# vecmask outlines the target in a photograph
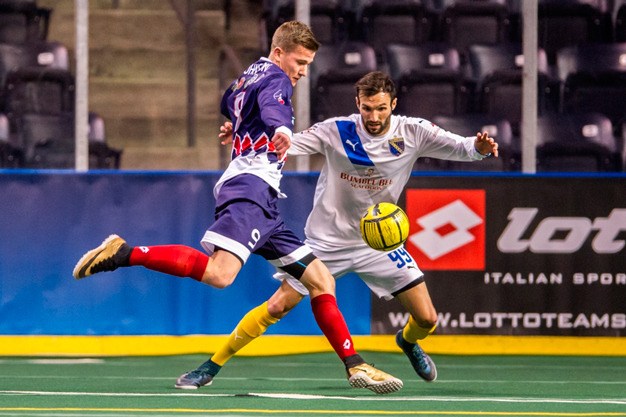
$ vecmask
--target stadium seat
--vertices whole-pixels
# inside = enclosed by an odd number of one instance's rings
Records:
[[[35,0],[2,0],[0,3],[0,42],[5,43],[21,44],[38,41],[47,40],[49,23],[50,17],[52,10],[46,8],[38,7]]]
[[[474,136],[479,132],[487,132],[490,136],[496,140],[499,146],[499,158],[487,158],[479,162],[449,161],[445,161],[445,167],[447,170],[470,171],[519,171],[521,167],[521,152],[518,141],[514,139],[510,123],[504,119],[497,119],[490,116],[478,114],[468,114],[456,116],[437,116],[433,117],[432,122],[444,129],[463,136]]]
[[[88,133],[88,140],[92,142],[106,142],[106,138],[105,127],[104,119],[98,114],[94,112],[89,112],[88,117],[89,128]]]
[[[603,42],[609,42],[612,37],[612,20],[607,0],[539,0],[538,9],[538,46],[546,51],[550,66],[555,64],[557,51],[565,47],[586,43]]]
[[[562,112],[599,112],[608,116],[617,128],[626,118],[626,43],[614,43],[610,44],[589,44],[561,49],[557,56],[557,68],[560,79],[563,85],[562,102]]]
[[[17,121],[20,125],[19,134],[21,147],[24,151],[24,162],[26,167],[37,168],[71,168],[75,165],[74,150],[74,127],[73,116],[66,114],[40,114],[26,113],[20,115]]]
[[[36,168],[66,168],[73,167],[75,163],[74,150],[74,79],[69,71],[57,68],[48,68],[26,67],[10,71],[7,75],[3,96],[4,110],[9,121],[10,130],[9,139],[13,152],[21,166]],[[103,120],[97,114],[92,114],[90,122],[90,144],[89,165],[93,168],[119,168],[120,164],[121,151],[109,147],[105,142]]]
[[[519,136],[519,129],[522,113],[522,88],[524,57],[521,44],[507,44],[503,45],[470,45],[468,55],[471,78],[474,85],[475,109],[481,113],[487,114],[495,118],[503,118],[511,122],[514,136]],[[540,115],[549,112],[557,112],[559,108],[559,80],[552,76],[547,61],[545,51],[538,49],[538,111]]]
[[[432,39],[437,22],[437,16],[426,8],[422,0],[369,0],[361,2],[357,15],[358,27],[362,28],[362,40],[374,47],[380,63],[384,57],[385,47],[391,43],[411,45],[421,44]]]
[[[88,135],[90,160],[89,165],[91,168],[110,169],[120,169],[122,150],[115,149],[108,146],[106,138],[104,120],[101,116],[94,112],[90,112],[88,116],[89,128]]]
[[[56,42],[46,42],[42,41],[38,42],[18,45],[19,44],[12,44],[0,43],[0,95],[3,92],[7,74],[18,69],[30,67],[35,68],[51,68],[69,70],[69,61],[67,48],[63,44]]]
[[[363,43],[350,41],[334,45],[322,45],[316,54],[315,59],[311,66],[311,121],[316,122],[332,117],[351,114],[356,112],[354,83],[366,73],[376,70],[377,66],[375,53],[372,47]]]
[[[46,68],[26,67],[10,71],[7,75],[3,92],[3,108],[9,119],[16,115],[26,113],[51,114],[72,113],[74,109],[74,79],[71,73],[67,70],[55,68]]]
[[[317,40],[324,44],[335,43],[346,38],[348,33],[344,4],[347,0],[310,0],[310,26],[315,35]],[[271,41],[271,36],[280,25],[284,22],[295,19],[295,0],[265,0],[263,6],[263,13],[269,40]]]
[[[9,71],[6,76],[4,87],[2,91],[2,110],[9,120],[10,132],[10,142],[15,150],[20,150],[22,157],[23,166],[31,166],[34,162],[33,156],[35,144],[29,142],[29,138],[35,133],[24,132],[24,128],[30,128],[31,124],[25,122],[22,118],[25,114],[72,117],[74,109],[74,80],[69,71],[55,68],[24,67]]]
[[[23,165],[23,156],[21,150],[14,147],[11,141],[8,118],[4,114],[0,114],[0,168],[17,168]]]
[[[468,94],[463,82],[464,74],[461,68],[458,51],[449,45],[440,43],[427,43],[422,45],[410,46],[393,44],[386,47],[386,54],[390,75],[396,84],[398,92],[398,104],[395,113],[428,119],[436,114],[452,115],[465,112],[467,108]]]
[[[441,34],[443,41],[449,43],[458,50],[464,60],[470,45],[477,44],[493,45],[507,42],[510,37],[510,31],[509,10],[505,0],[460,0],[448,5],[443,11],[441,21]]]
[[[610,119],[598,113],[580,113],[578,114],[558,114],[540,117],[538,121],[537,132],[537,171],[541,172],[550,171],[570,171],[593,172],[622,171],[622,156],[615,137]]]
[[[75,164],[75,122],[72,114],[39,114],[28,113],[20,115],[16,121],[20,126],[16,139],[23,156],[20,167],[37,168],[73,168]],[[89,140],[89,168],[96,169],[119,169],[122,151],[110,148],[104,141]]]

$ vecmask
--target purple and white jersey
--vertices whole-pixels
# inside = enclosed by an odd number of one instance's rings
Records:
[[[233,140],[230,164],[216,185],[214,191],[216,198],[222,185],[227,180],[244,172],[260,177],[283,196],[279,188],[284,162],[279,160],[271,140],[277,130],[291,137],[293,128],[293,109],[291,103],[293,89],[290,79],[283,70],[267,58],[261,58],[246,69],[242,75],[230,85],[222,97],[221,111],[233,124]]]

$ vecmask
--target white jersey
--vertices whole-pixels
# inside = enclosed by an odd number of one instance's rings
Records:
[[[408,180],[415,162],[420,157],[425,157],[461,161],[479,160],[484,158],[474,147],[475,137],[463,137],[444,130],[424,119],[392,115],[388,132],[382,136],[372,136],[366,130],[358,113],[347,117],[339,117],[320,122],[308,129],[293,136],[289,156],[320,153],[326,157],[316,188],[313,208],[306,222],[305,234],[315,245],[326,250],[366,246],[360,235],[359,220],[370,205],[384,201],[396,203]]]

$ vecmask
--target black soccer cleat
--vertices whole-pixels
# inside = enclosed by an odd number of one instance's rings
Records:
[[[200,369],[196,369],[180,376],[176,381],[175,388],[180,389],[197,389],[202,386],[211,385],[214,376],[205,371]]]
[[[411,364],[418,375],[427,382],[432,382],[436,380],[437,376],[437,372],[436,367],[430,356],[425,353],[418,344],[413,344],[404,340],[401,329],[396,335],[396,343],[402,350],[409,359]]]

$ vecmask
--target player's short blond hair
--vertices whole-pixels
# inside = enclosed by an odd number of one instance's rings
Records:
[[[315,53],[319,49],[320,44],[316,39],[310,28],[304,23],[297,21],[288,21],[279,26],[276,30],[272,38],[271,50],[274,50],[277,46],[286,52],[292,52],[297,46],[301,46]]]

